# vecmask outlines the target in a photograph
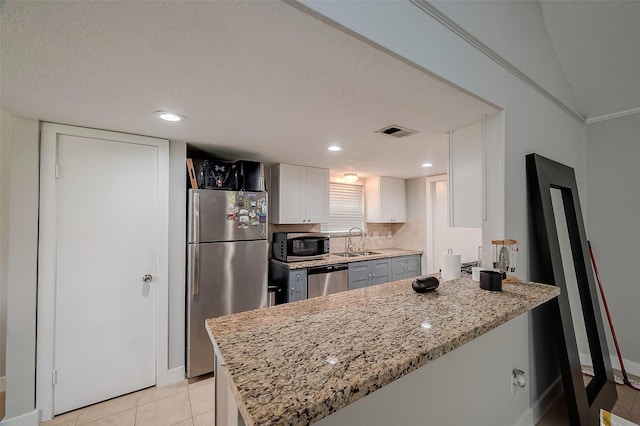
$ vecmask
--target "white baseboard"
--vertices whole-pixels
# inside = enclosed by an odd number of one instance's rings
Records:
[[[545,391],[525,412],[517,421],[514,426],[534,426],[541,420],[544,415],[552,406],[556,400],[561,394],[563,389],[560,375]]]
[[[36,409],[29,413],[16,417],[5,419],[0,422],[0,426],[38,426],[40,417],[39,410]]]
[[[185,370],[185,366],[181,366],[176,368],[168,370],[167,375],[167,385],[170,384],[179,382],[185,379],[186,377]]]
[[[623,358],[624,365],[627,373],[636,376],[640,377],[640,363],[634,362]],[[621,370],[619,362],[616,356],[611,356],[611,363],[613,368],[616,369]]]
[[[623,360],[627,373],[636,376],[640,377],[640,363],[634,362],[623,358]],[[579,353],[581,365],[586,366],[592,367],[592,364],[590,355],[585,353]],[[619,361],[616,355],[610,355],[610,361],[613,369],[621,370]]]
[[[5,392],[6,390],[6,378],[5,376],[1,376],[0,379],[0,392]]]

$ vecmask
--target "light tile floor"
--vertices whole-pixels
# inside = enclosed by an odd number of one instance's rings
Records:
[[[40,423],[41,426],[74,426],[78,425],[99,426],[214,426],[214,382],[212,377],[206,376],[195,380],[184,381],[160,388],[150,388],[60,415],[49,421]]]
[[[74,426],[78,425],[101,426],[214,426],[213,402],[214,398],[214,383],[212,377],[205,377],[188,382],[187,380],[161,388],[150,388],[58,416],[51,421],[40,423],[41,426]],[[640,425],[640,393],[627,386],[617,386],[618,399],[612,411],[615,414]],[[569,424],[566,404],[562,395],[536,426],[563,426]],[[633,381],[638,379],[630,377]]]
[[[625,385],[617,385],[616,388],[618,398],[615,405],[612,410],[613,414],[640,425],[640,391],[637,391]],[[564,395],[561,395],[550,409],[537,424],[537,426],[561,426],[569,424],[568,413]],[[640,382],[637,377],[629,376],[630,381]],[[585,385],[589,379],[585,378]]]

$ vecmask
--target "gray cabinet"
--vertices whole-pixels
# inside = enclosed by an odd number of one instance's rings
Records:
[[[269,265],[269,284],[281,287],[284,293],[283,302],[293,302],[307,299],[308,295],[307,290],[308,279],[307,278],[307,268],[295,269],[289,269],[282,265],[272,261]]]
[[[392,271],[392,279],[393,281],[410,278],[417,276],[421,274],[420,259],[420,255],[411,255],[407,256],[404,256],[393,258],[391,267]]]
[[[287,284],[287,289],[286,302],[293,302],[307,299],[307,269],[297,269],[289,271],[289,276]]]
[[[361,262],[355,262],[349,263],[348,278],[348,290],[351,290],[368,286],[371,277],[371,273],[369,267],[369,261],[363,261]]]
[[[349,290],[385,283],[390,281],[390,274],[391,270],[390,263],[390,259],[386,258],[387,259],[380,259],[349,263],[348,286]]]

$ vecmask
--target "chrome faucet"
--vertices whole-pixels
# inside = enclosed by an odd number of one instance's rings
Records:
[[[351,237],[352,233],[353,230],[357,230],[360,231],[361,243],[362,244],[360,250],[356,246],[356,251],[366,251],[365,246],[365,238],[364,240],[365,235],[364,231],[361,228],[357,227],[352,227],[348,232],[347,243],[347,247],[345,251],[348,253],[352,251],[353,245]]]

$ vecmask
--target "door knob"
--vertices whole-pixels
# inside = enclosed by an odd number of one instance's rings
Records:
[[[145,274],[142,279],[143,281],[143,282],[147,283],[152,281],[152,275],[148,274]]]

